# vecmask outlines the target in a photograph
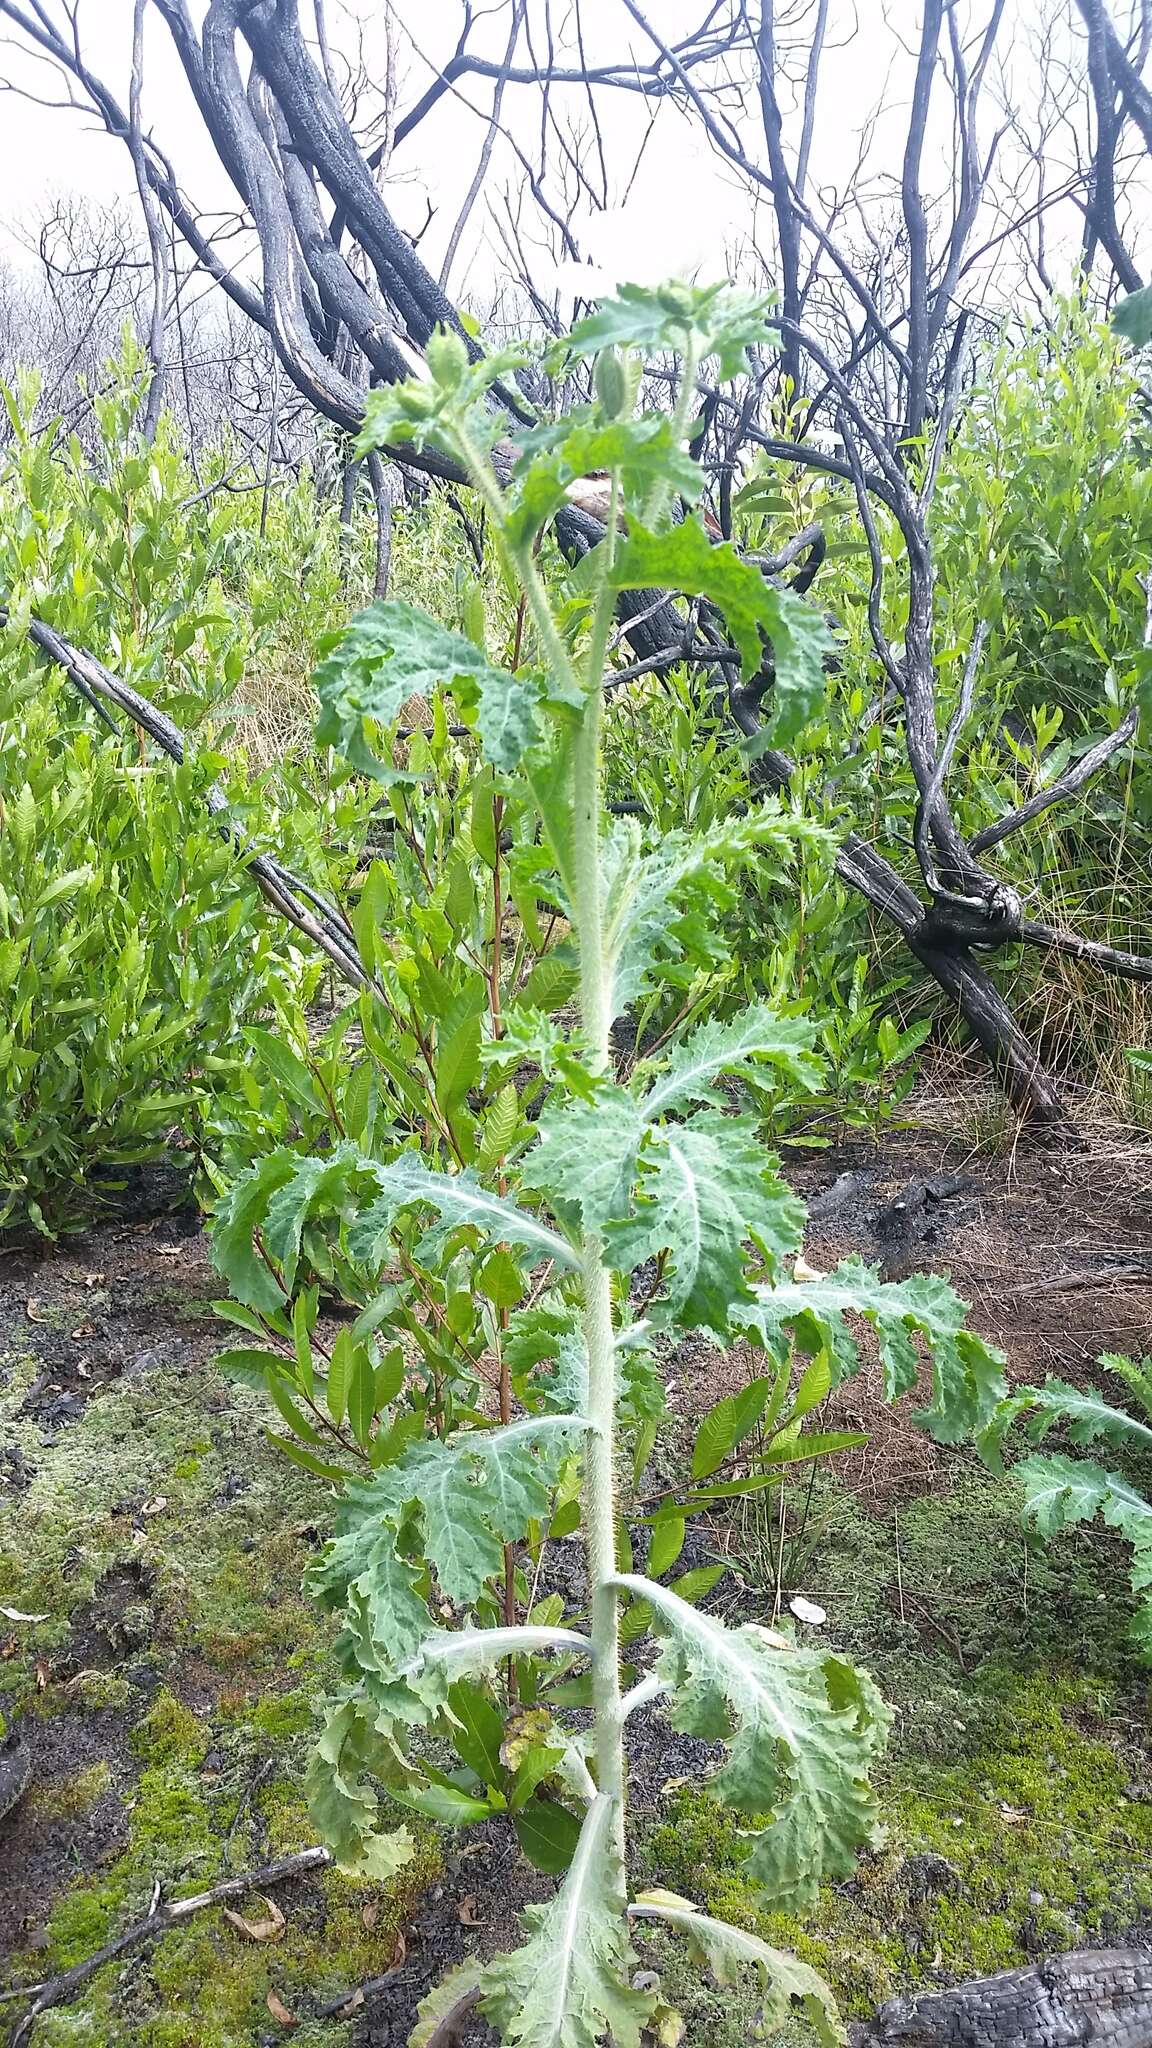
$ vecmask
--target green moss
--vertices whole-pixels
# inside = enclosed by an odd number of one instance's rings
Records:
[[[157,1695],[133,1731],[132,1746],[137,1755],[155,1765],[181,1758],[193,1769],[202,1762],[208,1746],[206,1731],[196,1716],[171,1693],[166,1690]]]
[[[108,1762],[101,1760],[71,1778],[53,1784],[34,1788],[32,1796],[37,1816],[47,1821],[80,1817],[90,1811],[112,1786],[112,1775]]]
[[[133,1696],[133,1687],[120,1673],[91,1670],[82,1672],[69,1682],[61,1704],[92,1712],[104,1709],[126,1708]]]
[[[278,1684],[286,1667],[320,1680],[334,1628],[300,1592],[303,1572],[328,1512],[328,1492],[282,1458],[265,1440],[267,1402],[253,1389],[225,1386],[209,1365],[182,1373],[178,1393],[160,1372],[112,1384],[91,1399],[82,1417],[46,1445],[33,1419],[19,1413],[33,1368],[23,1359],[12,1361],[0,1395],[0,1429],[23,1452],[33,1480],[20,1496],[19,1514],[0,1535],[0,1602],[47,1615],[47,1622],[21,1630],[14,1655],[0,1667],[0,1705],[10,1713],[44,1707],[37,1693],[36,1659],[66,1657],[73,1626],[81,1626],[84,1661],[118,1662],[127,1650],[146,1651],[161,1667],[191,1655],[240,1672],[251,1686]],[[92,1660],[94,1624],[108,1637]],[[142,1508],[160,1499],[166,1506],[145,1516]]]
[[[1148,1678],[1133,1665],[1110,1541],[1074,1540],[1026,1561],[1013,1487],[959,1464],[954,1488],[900,1511],[898,1579],[895,1526],[826,1487],[820,1504],[826,1534],[803,1585],[829,1609],[829,1638],[868,1664],[899,1712],[878,1790],[885,1846],[861,1862],[854,1882],[827,1890],[803,1923],[771,1914],[745,1880],[738,1824],[697,1788],[676,1789],[640,1847],[639,1881],[666,1884],[778,1946],[793,1949],[826,1975],[848,2011],[861,2011],[938,1971],[960,1978],[1019,1964],[1039,1950],[1057,1951],[1121,1931],[1152,1911],[1152,1805],[1126,1796],[1132,1780],[1147,1774],[1147,1760],[1131,1754],[1132,1731],[1147,1722]],[[1064,1659],[1074,1645],[1078,1670]]]
[[[443,1866],[432,1830],[417,1830],[413,1862],[388,1886],[358,1883],[330,1870],[278,1899],[288,1924],[276,1944],[253,1943],[212,1907],[161,1938],[125,1986],[116,1964],[99,1974],[85,1992],[82,2031],[58,2037],[145,2048],[250,2048],[270,2024],[266,1997],[271,1989],[304,2023],[292,2035],[296,2043],[313,2038],[307,2020],[316,2005],[388,1967],[399,1931]],[[198,1885],[208,1886],[219,1873],[220,1839],[212,1830],[205,1795],[169,1772],[145,1772],[140,1785],[130,1847],[103,1882],[78,1887],[56,1906],[49,1928],[51,1967],[63,1967],[96,1949],[139,1907],[142,1871],[147,1867],[171,1868],[177,1854]],[[275,1856],[313,1838],[294,1788],[287,1781],[262,1793],[261,1808],[278,1823],[270,1832],[268,1855]],[[314,2038],[329,2048],[335,2038],[330,2025]]]
[[[274,1750],[282,1749],[311,1729],[314,1718],[314,1700],[310,1690],[295,1690],[284,1694],[260,1700],[246,1712],[247,1724],[258,1734],[266,1739]]]

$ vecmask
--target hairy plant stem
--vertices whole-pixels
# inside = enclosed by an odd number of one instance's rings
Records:
[[[586,1231],[583,1243],[584,1332],[588,1361],[588,1428],[584,1490],[584,1528],[591,1594],[592,1667],[596,1774],[600,1793],[611,1802],[610,1827],[616,1863],[623,1884],[624,1804],[623,1720],[619,1679],[619,1598],[614,1586],[616,1502],[615,1450],[616,1366],[610,1279],[599,1235]],[[574,916],[579,943],[581,1020],[592,1065],[601,1072],[609,1069],[612,1013],[611,962],[607,957],[603,913],[600,836],[601,776],[602,674],[614,608],[609,576],[616,541],[618,478],[613,476],[608,526],[602,548],[603,571],[593,612],[584,701],[572,754],[572,784]]]
[[[518,579],[559,695],[579,707],[571,749],[571,873],[561,871],[570,899],[580,958],[580,1015],[590,1063],[595,1070],[609,1071],[612,1012],[612,964],[606,954],[601,875],[601,739],[604,667],[615,609],[610,577],[617,536],[620,478],[613,473],[607,531],[598,551],[602,569],[594,603],[585,672],[581,679],[556,625],[546,588],[530,548],[510,549],[504,533],[504,494],[488,460],[458,425],[456,447],[492,517],[494,540],[505,564]],[[624,1904],[624,1755],[619,1663],[619,1597],[614,1583],[616,1502],[615,1451],[616,1362],[610,1276],[599,1235],[586,1231],[582,1245],[583,1325],[588,1361],[587,1441],[584,1488],[584,1529],[591,1595],[591,1630],[596,1779],[600,1795],[607,1802],[614,1861]],[[676,417],[683,425],[691,395],[692,373],[688,365]],[[563,841],[550,831],[553,846],[559,856]]]

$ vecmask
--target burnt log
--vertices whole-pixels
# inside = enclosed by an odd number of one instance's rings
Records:
[[[1042,1963],[1005,1971],[949,1989],[887,2000],[871,2023],[849,2029],[853,2048],[1152,2048],[1152,1951],[1142,1950],[1077,1951]]]

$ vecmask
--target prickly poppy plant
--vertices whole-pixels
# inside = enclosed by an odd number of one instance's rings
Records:
[[[308,1781],[313,1815],[347,1869],[386,1876],[411,1854],[407,1830],[383,1826],[378,1789],[403,1808],[464,1825],[506,1812],[527,1855],[559,1880],[552,1903],[530,1909],[524,1946],[455,1973],[425,2001],[412,2043],[436,2043],[476,2003],[513,2048],[624,2048],[679,2039],[679,2023],[637,1969],[637,1928],[662,1922],[724,1983],[755,1972],[769,2030],[799,2005],[827,2043],[844,2039],[827,1987],[810,1968],[659,1889],[633,1897],[626,1872],[627,1725],[639,1710],[726,1748],[709,1790],[734,1812],[752,1875],[779,1908],[803,1912],[822,1880],[847,1878],[874,1825],[870,1771],[885,1741],[889,1712],[864,1671],[750,1618],[734,1626],[703,1605],[719,1573],[675,1570],[691,1513],[778,1479],[786,1464],[859,1440],[802,1426],[858,1359],[849,1316],[872,1323],[890,1396],[908,1391],[931,1360],[930,1428],[949,1441],[986,1422],[1003,1390],[996,1357],[962,1328],[962,1303],[936,1278],[887,1285],[855,1261],[822,1278],[798,1263],[805,1213],[763,1145],[761,1119],[732,1106],[766,1072],[814,1085],[813,1029],[762,1004],[725,1023],[707,1019],[623,1073],[613,1055],[613,1025],[650,994],[732,894],[742,863],[771,863],[784,885],[802,822],[769,804],[701,837],[682,832],[646,847],[634,819],[606,819],[601,797],[603,691],[619,593],[654,588],[704,599],[723,620],[744,676],[773,667],[772,739],[787,744],[819,702],[829,635],[820,615],[710,536],[694,510],[702,480],[685,450],[700,362],[733,376],[767,327],[764,301],[678,285],[608,300],[557,347],[551,366],[565,376],[590,363],[589,401],[509,442],[489,388],[524,359],[515,351],[474,364],[452,334],[429,345],[427,377],[371,394],[363,448],[436,445],[467,472],[525,622],[513,668],[406,603],[378,602],[352,622],[319,669],[320,737],[368,777],[397,778],[387,731],[411,696],[450,692],[516,828],[515,902],[547,905],[579,992],[574,1020],[522,1003],[488,1023],[475,1068],[499,1079],[497,1137],[462,1146],[436,1097],[367,1152],[346,1140],[321,1158],[282,1153],[233,1190],[217,1227],[224,1271],[243,1270],[259,1310],[257,1254],[288,1288],[318,1217],[331,1247],[327,1268],[380,1276],[347,1340],[315,1365],[302,1316],[295,1391],[281,1362],[278,1405],[313,1438],[345,1417],[353,1374],[361,1474],[342,1491],[335,1536],[312,1574],[316,1597],[340,1614],[344,1690],[330,1702]],[[487,1360],[499,1367],[499,1414],[475,1379],[445,1412],[404,1406],[409,1368],[389,1326],[398,1246],[408,1271],[455,1274],[447,1299],[480,1301]],[[624,1518],[620,1508],[650,1459],[664,1406],[658,1354],[689,1331],[760,1349],[765,1371],[703,1419],[687,1483]],[[573,481],[592,473],[608,477],[604,535],[577,565],[542,574],[547,529]],[[640,350],[679,357],[679,397],[671,414],[637,411]],[[580,1534],[585,1567],[570,1598],[548,1589],[546,1545]],[[428,1041],[451,1046],[458,1024],[428,981]],[[763,1450],[751,1473],[721,1476],[754,1431]],[[646,1572],[636,1570],[630,1534],[646,1532]]]

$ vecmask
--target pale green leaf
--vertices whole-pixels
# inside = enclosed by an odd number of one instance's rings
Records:
[[[363,1788],[363,1774],[385,1768],[386,1751],[374,1728],[371,1716],[356,1701],[330,1703],[324,1725],[304,1778],[304,1791],[311,1817],[342,1868],[349,1875],[386,1881],[413,1858],[414,1846],[406,1827],[383,1834],[377,1832],[378,1804],[376,1794]]]
[[[469,1958],[452,1970],[423,1997],[417,2007],[417,2024],[409,2036],[407,2048],[453,2048],[462,2022],[477,2003],[483,1966],[478,1958]]]
[[[1075,1459],[1056,1454],[1036,1454],[1013,1466],[1013,1475],[1025,1488],[1025,1520],[1046,1538],[1100,1515],[1107,1525],[1117,1529],[1132,1542],[1152,1542],[1152,1504],[1125,1478],[1088,1459]]]
[[[672,1590],[644,1577],[623,1574],[617,1583],[634,1596],[650,1602],[665,1643],[655,1669],[670,1693],[664,1709],[678,1731],[729,1743],[728,1760],[710,1783],[715,1795],[748,1816],[768,1816],[767,1827],[752,1840],[747,1868],[783,1912],[800,1911],[814,1902],[821,1881],[851,1876],[859,1850],[872,1839],[876,1810],[868,1773],[885,1742],[891,1715],[868,1676],[829,1651],[796,1647],[791,1641],[749,1623],[736,1629],[678,1599]]]
[[[429,1616],[416,1567],[398,1551],[396,1526],[383,1515],[392,1505],[391,1495],[379,1502],[373,1515],[371,1483],[353,1490],[338,1511],[338,1533],[307,1573],[308,1588],[325,1607],[343,1611],[344,1625],[337,1647],[343,1664],[352,1672],[375,1672],[387,1678],[418,1656],[429,1631]]]
[[[621,283],[614,295],[607,297],[554,346],[557,360],[566,361],[575,355],[592,355],[610,347],[682,351],[689,336],[694,335],[699,356],[717,355],[721,378],[736,377],[745,366],[745,351],[750,344],[771,345],[770,315],[774,302],[769,295],[736,290],[727,283],[696,287],[674,279],[658,288]]]
[[[386,1564],[387,1600],[394,1603],[407,1565],[387,1565],[386,1542],[407,1512],[420,1513],[426,1554],[448,1599],[468,1605],[503,1564],[503,1544],[523,1539],[531,1522],[546,1517],[559,1467],[576,1443],[581,1425],[573,1416],[528,1416],[490,1431],[472,1430],[444,1440],[427,1439],[409,1445],[402,1458],[367,1481],[350,1486],[338,1514],[338,1536],[316,1568],[314,1582],[328,1591],[346,1584],[350,1596],[375,1597],[377,1579]],[[403,1645],[384,1634],[376,1654],[390,1653],[390,1669],[401,1665],[427,1629],[415,1630],[414,1609],[404,1601]]]
[[[538,1143],[522,1164],[523,1185],[547,1193],[553,1202],[578,1209],[586,1230],[597,1231],[627,1215],[630,1194],[646,1124],[643,1111],[626,1089],[609,1084],[600,1087],[592,1101],[569,1100],[556,1109],[547,1109],[538,1121]]]
[[[566,1880],[550,1904],[527,1909],[524,1917],[531,1937],[523,1947],[488,1964],[482,1976],[482,2009],[500,2031],[507,2048],[599,2048],[609,2038],[616,2048],[641,2048],[642,2031],[654,2008],[651,1996],[631,1990],[629,1979],[637,1964],[629,1939],[622,1876],[612,1842],[614,1804],[602,1794],[589,1805]]]
[[[735,909],[740,898],[731,877],[754,861],[762,883],[771,873],[783,881],[793,869],[799,847],[825,848],[829,841],[824,829],[782,812],[778,805],[766,801],[744,815],[727,819],[703,832],[666,832],[658,844],[645,849],[637,820],[617,817],[605,831],[602,844],[602,867],[605,951],[612,982],[611,1009],[615,1017],[653,987],[655,963],[680,959],[684,947],[676,926],[688,915],[709,922],[718,911]]]
[[[825,2048],[841,2048],[847,2039],[830,1987],[816,1971],[792,1955],[769,1946],[756,1935],[702,1913],[692,1903],[672,1893],[657,1890],[639,1895],[629,1910],[631,1919],[655,1919],[685,1935],[693,1962],[709,1969],[721,1987],[736,1986],[750,1970],[758,1976],[761,1999],[758,2030],[768,2037],[796,2015],[804,2016]]]
[[[834,1386],[859,1369],[862,1358],[845,1316],[858,1315],[876,1330],[887,1399],[894,1400],[915,1389],[922,1365],[914,1339],[922,1338],[932,1363],[932,1402],[914,1417],[941,1442],[955,1443],[987,1424],[1005,1393],[1002,1353],[963,1327],[967,1307],[946,1281],[934,1274],[920,1274],[899,1282],[883,1282],[876,1269],[850,1258],[824,1279],[814,1280],[777,1279],[773,1285],[757,1288],[754,1306],[745,1313],[745,1323],[778,1359],[786,1355],[792,1331],[802,1333],[806,1349],[829,1348]]]
[[[321,708],[316,737],[321,745],[337,747],[360,772],[385,780],[395,772],[370,748],[365,721],[386,728],[394,723],[404,703],[413,695],[433,696],[440,689],[452,690],[463,709],[475,706],[478,732],[487,759],[500,769],[513,769],[537,734],[536,715],[540,686],[534,676],[514,676],[490,664],[483,652],[468,637],[448,629],[425,612],[402,601],[379,600],[355,617],[315,672],[314,681]]]
[[[652,1134],[641,1164],[634,1217],[607,1230],[609,1256],[626,1271],[663,1252],[668,1256],[669,1275],[663,1303],[651,1311],[693,1327],[704,1326],[722,1336],[747,1315],[754,1296],[746,1274],[745,1244],[751,1239],[771,1268],[780,1260],[795,1255],[802,1238],[804,1207],[776,1174],[774,1156],[765,1152],[758,1122],[754,1118],[726,1117],[715,1111],[702,1111],[680,1125],[662,1126]]]
[[[810,1091],[819,1085],[822,1065],[811,1053],[817,1030],[807,1019],[782,1017],[770,1005],[758,1003],[729,1020],[709,1019],[675,1046],[662,1073],[650,1085],[641,1105],[650,1122],[691,1102],[712,1103],[719,1099],[714,1084],[719,1074],[736,1071],[753,1062],[764,1061],[777,1070],[795,1088]],[[643,1081],[645,1069],[641,1068],[636,1078]]]
[[[1152,1446],[1152,1427],[1108,1403],[1095,1389],[1078,1387],[1050,1376],[1041,1387],[1020,1389],[1004,1405],[1001,1417],[994,1418],[999,1434],[1019,1417],[1026,1417],[1026,1427],[1033,1440],[1040,1441],[1054,1427],[1061,1426],[1074,1444],[1085,1445],[1104,1440],[1119,1446],[1127,1445],[1146,1451]]]
[[[436,1249],[446,1231],[466,1225],[478,1229],[488,1242],[522,1246],[540,1260],[549,1259],[567,1268],[578,1265],[577,1253],[569,1243],[514,1202],[489,1190],[468,1170],[452,1175],[431,1171],[416,1153],[408,1151],[377,1171],[377,1182],[387,1207],[426,1206],[438,1211],[443,1228],[429,1232],[423,1246],[430,1253]],[[361,1222],[362,1233],[368,1229],[368,1215]],[[351,1241],[359,1247],[362,1239],[358,1236]]]

